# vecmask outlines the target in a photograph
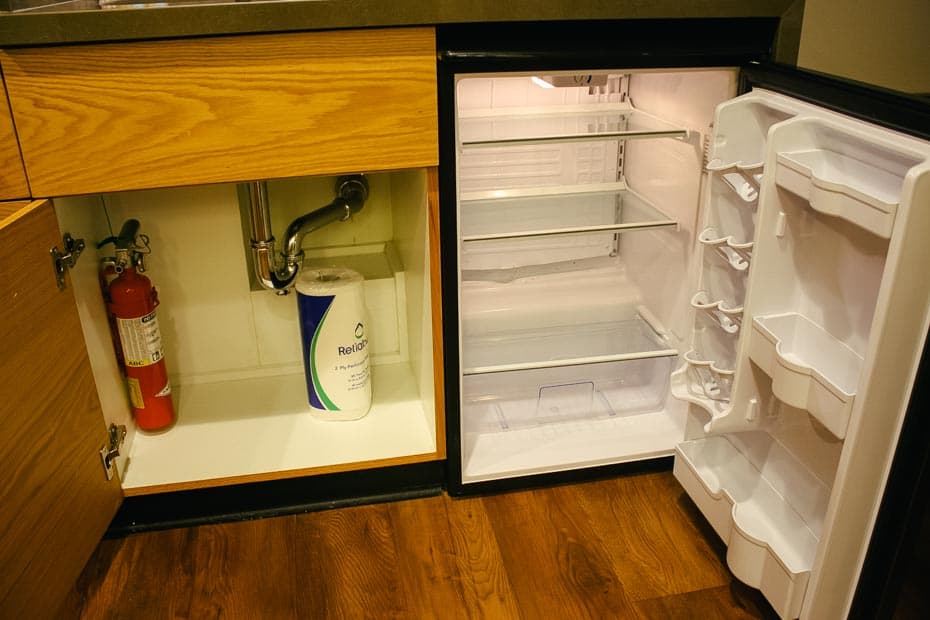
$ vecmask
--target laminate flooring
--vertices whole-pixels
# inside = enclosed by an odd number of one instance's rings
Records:
[[[248,521],[151,532],[102,541],[82,574],[62,617],[131,619],[138,618],[244,619],[337,618],[456,619],[695,618],[704,619],[777,618],[760,593],[737,582],[725,567],[725,547],[668,471],[555,487],[459,499],[441,496]]]

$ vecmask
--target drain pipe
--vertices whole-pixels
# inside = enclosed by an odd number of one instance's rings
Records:
[[[287,229],[281,264],[275,251],[275,240],[272,233],[267,188],[267,183],[263,181],[249,183],[249,215],[253,264],[256,277],[263,288],[274,290],[279,294],[286,294],[300,270],[304,257],[302,242],[306,235],[336,221],[345,221],[363,208],[369,190],[367,181],[363,175],[352,175],[338,178],[335,189],[337,196],[330,204],[301,216],[292,221]]]

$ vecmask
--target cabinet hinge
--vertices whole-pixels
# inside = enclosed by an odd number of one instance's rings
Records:
[[[125,425],[117,425],[111,423],[108,429],[108,437],[106,445],[100,449],[100,454],[107,480],[111,480],[115,474],[116,470],[115,460],[120,454],[120,449],[124,441],[127,431]]]
[[[51,248],[50,251],[56,276],[58,287],[61,291],[65,289],[65,273],[67,269],[74,267],[80,254],[85,249],[85,244],[83,239],[74,239],[70,233],[65,233],[62,238],[64,250],[59,250],[58,246]]]

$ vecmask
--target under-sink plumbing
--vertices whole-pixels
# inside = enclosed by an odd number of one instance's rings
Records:
[[[265,180],[248,183],[248,205],[253,268],[258,283],[264,288],[273,290],[282,295],[287,294],[300,270],[304,257],[302,246],[303,240],[306,235],[331,223],[346,220],[362,209],[369,193],[368,182],[362,174],[338,177],[335,188],[336,197],[330,204],[300,216],[290,223],[286,232],[283,251],[279,257],[275,250],[275,241],[272,231],[267,186]]]

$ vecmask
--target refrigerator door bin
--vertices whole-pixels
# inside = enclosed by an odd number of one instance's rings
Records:
[[[796,119],[786,133],[796,147],[788,149],[782,147],[776,155],[776,181],[777,185],[809,201],[812,209],[830,216],[840,217],[885,239],[890,238],[907,171],[922,161],[925,156],[886,146],[872,136],[861,136],[852,128],[839,126],[825,119]]]
[[[495,146],[561,143],[581,141],[630,139],[663,137],[684,138],[688,137],[688,130],[674,125],[649,114],[634,109],[627,103],[583,104],[576,105],[459,110],[458,135],[462,149]]]
[[[496,190],[469,193],[461,195],[461,229],[463,242],[500,239],[535,237],[560,234],[631,230],[678,226],[676,222],[660,211],[643,197],[628,189],[624,183],[603,184],[524,189]]]
[[[820,526],[829,491],[779,445],[760,433],[747,433],[746,444],[760,443],[747,451],[764,460],[754,462],[733,444],[727,436],[717,436],[681,443],[676,449],[674,474],[718,534],[728,545],[727,562],[736,577],[749,585],[760,589],[782,618],[798,617],[817,548]]]
[[[863,358],[805,316],[795,313],[754,317],[748,356],[772,378],[772,389],[776,397],[791,406],[807,410],[839,439],[845,437],[847,424],[856,394]]]

